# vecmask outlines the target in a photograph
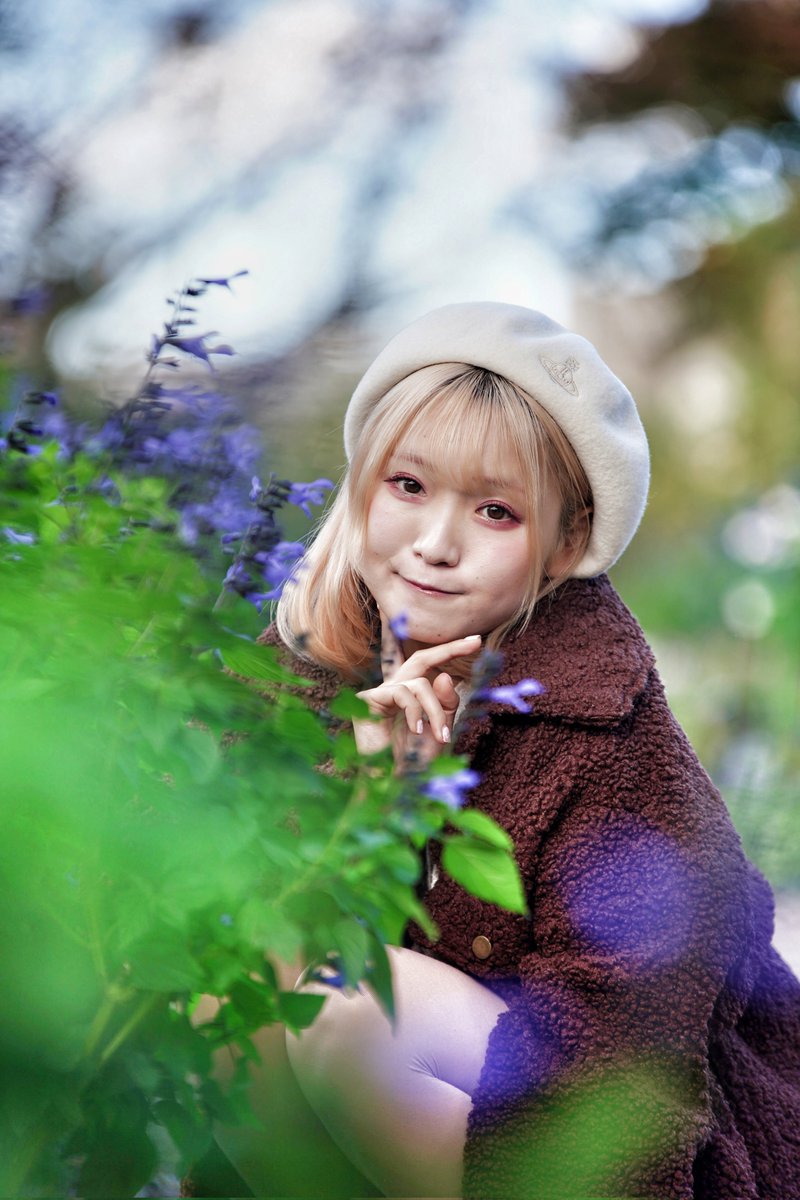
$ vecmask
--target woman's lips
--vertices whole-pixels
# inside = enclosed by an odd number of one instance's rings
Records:
[[[433,586],[411,580],[401,576],[404,582],[416,590],[425,594],[435,596],[444,596],[455,595],[459,593],[444,590]]]

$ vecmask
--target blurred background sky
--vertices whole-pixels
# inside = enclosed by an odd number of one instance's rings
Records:
[[[197,271],[220,275],[245,264],[253,274],[244,302],[224,317],[241,353],[274,354],[295,343],[355,289],[380,302],[373,324],[389,327],[426,308],[463,295],[501,297],[539,305],[568,320],[572,309],[568,259],[597,227],[601,196],[662,159],[684,157],[707,130],[687,113],[658,114],[622,138],[564,136],[565,80],[581,71],[619,69],[635,61],[646,28],[695,16],[704,8],[697,0],[490,0],[480,3],[427,0],[238,0],[223,6],[187,8],[186,0],[102,5],[95,0],[53,0],[43,4],[6,6],[1,98],[7,120],[29,152],[4,197],[7,285],[20,287],[31,273],[78,279],[95,294],[59,318],[48,346],[58,369],[74,376],[136,358],[152,324],[155,297]],[[651,289],[697,260],[690,246],[725,231],[695,228],[678,246],[643,245],[620,285]],[[750,172],[741,206],[756,221],[781,206],[775,168],[745,147],[730,172]]]
[[[69,403],[124,399],[133,389],[168,295],[190,277],[250,272],[203,298],[202,324],[238,350],[219,376],[263,426],[269,461],[294,479],[336,474],[342,463],[339,424],[351,388],[379,346],[405,322],[442,302],[491,298],[535,306],[588,335],[637,396],[654,451],[653,492],[642,532],[612,575],[654,642],[673,705],[727,798],[750,852],[780,888],[800,886],[800,584],[800,424],[797,399],[800,376],[800,10],[794,0],[284,0],[116,0],[0,0],[0,281],[3,351],[25,386],[61,386]]]

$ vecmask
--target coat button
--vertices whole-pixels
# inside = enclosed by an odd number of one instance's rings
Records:
[[[489,957],[492,952],[492,944],[489,938],[484,935],[477,935],[472,943],[472,953],[479,959],[485,959]]]

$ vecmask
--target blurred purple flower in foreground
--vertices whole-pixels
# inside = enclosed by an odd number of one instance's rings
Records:
[[[408,639],[409,635],[409,624],[408,615],[403,612],[392,618],[389,622],[390,629],[398,641],[402,641]]]
[[[538,681],[528,677],[514,684],[483,688],[475,694],[475,699],[483,699],[512,706],[520,713],[530,713],[533,709],[526,701],[527,697],[540,695],[546,691],[545,687]]]
[[[617,962],[621,956],[642,968],[655,969],[679,961],[689,944],[695,917],[695,884],[678,842],[640,819],[623,812],[606,821],[600,830],[584,830],[580,840],[580,872],[566,879],[563,895],[576,936],[594,952],[612,955]]]
[[[296,482],[292,483],[287,497],[287,501],[300,508],[310,520],[311,516],[310,504],[321,505],[325,499],[325,492],[334,487],[333,481],[324,478],[320,478],[310,483],[304,483]]]
[[[431,799],[442,802],[452,809],[460,809],[466,801],[465,792],[477,786],[481,777],[479,773],[469,768],[464,768],[450,775],[435,776],[422,786],[421,791]]]
[[[15,545],[32,545],[36,543],[36,536],[32,533],[24,533],[18,532],[7,526],[3,528],[2,533],[8,542]]]

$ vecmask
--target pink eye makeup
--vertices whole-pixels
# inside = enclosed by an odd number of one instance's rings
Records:
[[[521,518],[511,509],[506,504],[495,501],[491,501],[482,505],[479,511],[482,511],[490,522],[500,524],[509,521],[517,523],[521,523]]]
[[[390,484],[394,484],[403,494],[415,495],[423,492],[423,486],[418,480],[411,476],[402,473],[398,473],[391,476],[384,481]],[[405,485],[411,485],[409,488]]]
[[[485,501],[476,508],[477,512],[483,515],[487,522],[499,526],[514,524],[521,524],[523,519],[506,501],[491,500]],[[396,471],[384,479],[385,483],[389,485],[402,496],[419,496],[425,494],[425,487],[417,478],[403,471]]]

